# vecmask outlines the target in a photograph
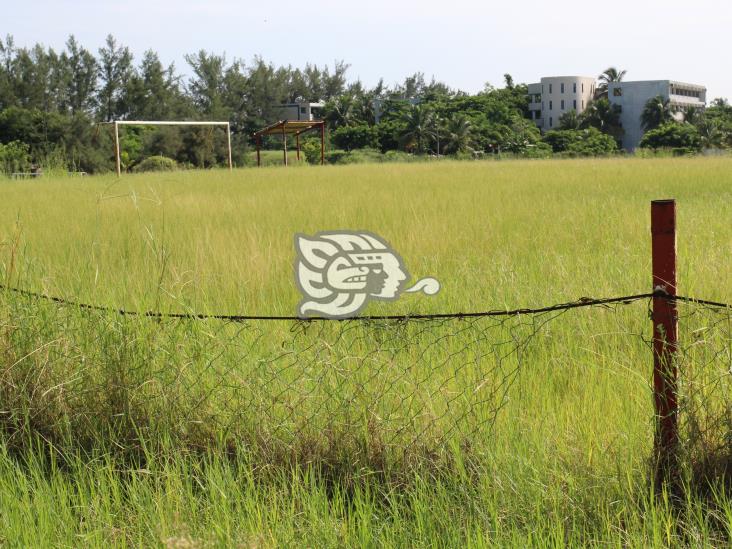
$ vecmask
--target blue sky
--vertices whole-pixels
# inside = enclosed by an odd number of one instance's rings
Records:
[[[83,45],[96,52],[110,32],[138,57],[148,47],[158,52],[165,63],[174,62],[182,74],[188,71],[182,55],[204,49],[249,61],[257,54],[274,63],[302,66],[307,62],[330,65],[339,58],[352,65],[347,75],[372,86],[382,75],[388,85],[418,71],[471,93],[480,90],[486,81],[498,86],[509,71],[517,82],[536,82],[541,76],[573,74],[595,76],[611,65],[628,70],[627,80],[672,79],[707,85],[709,99],[720,96],[732,99],[732,5],[726,0],[618,0],[607,2],[533,0],[472,2],[463,0],[406,2],[375,0],[354,3],[345,0],[261,1],[115,0],[2,0],[0,35],[13,34],[17,45],[30,46],[37,42],[60,49],[72,32]]]

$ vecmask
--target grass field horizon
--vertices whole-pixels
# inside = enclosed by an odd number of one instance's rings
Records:
[[[306,331],[286,323],[229,325],[213,321],[180,323],[117,317],[38,301],[0,291],[0,352],[4,357],[1,383],[0,538],[10,545],[156,545],[174,547],[303,545],[308,546],[727,546],[732,538],[732,504],[724,480],[676,507],[654,496],[648,483],[653,434],[647,302],[570,312],[534,325],[529,318],[500,323],[444,323],[423,328],[366,326]],[[680,294],[732,303],[732,158],[673,158],[421,163],[196,171],[29,181],[0,181],[0,284],[110,308],[218,314],[294,315],[299,296],[293,277],[293,235],[338,229],[363,229],[381,235],[401,254],[413,279],[434,275],[443,285],[437,296],[406,295],[393,303],[370,303],[365,314],[453,313],[543,305],[650,291],[650,200],[677,199]],[[729,411],[729,328],[710,313],[687,308],[682,319],[682,336],[696,343],[684,351],[689,368],[702,365],[722,380],[708,402],[724,418]],[[283,349],[304,364],[295,378],[284,366],[275,382],[269,375]],[[503,358],[498,340],[522,351]],[[729,436],[729,424],[722,422],[712,436]],[[511,374],[505,394],[496,376]],[[485,386],[497,388],[490,398],[478,397]],[[410,440],[420,452],[399,453]]]

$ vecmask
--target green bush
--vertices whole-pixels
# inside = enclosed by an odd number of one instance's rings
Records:
[[[675,156],[698,152],[701,148],[701,138],[697,129],[693,126],[689,124],[683,124],[675,122],[670,122],[646,133],[640,141],[639,147],[649,149],[670,149]]]
[[[166,171],[173,171],[177,169],[178,165],[174,159],[169,158],[162,156],[152,156],[145,159],[132,169],[135,172],[143,172]]]
[[[0,172],[7,174],[18,172],[26,172],[30,171],[31,161],[28,145],[19,141],[12,141],[5,144],[0,143]]]
[[[337,129],[331,134],[331,138],[336,147],[350,151],[354,149],[375,148],[379,146],[379,133],[376,127],[369,126],[365,124],[353,126],[344,126]]]
[[[552,130],[547,132],[543,138],[544,143],[550,146],[555,153],[563,153],[567,156],[594,156],[611,154],[617,152],[617,143],[611,136],[603,133],[593,127],[581,130]]]
[[[303,153],[307,162],[310,164],[320,164],[321,158],[321,146],[319,138],[309,138],[304,140],[301,146],[301,150]]]

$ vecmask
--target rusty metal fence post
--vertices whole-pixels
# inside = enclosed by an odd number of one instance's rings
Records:
[[[659,489],[666,481],[679,479],[677,474],[679,442],[678,419],[677,368],[675,356],[677,350],[678,324],[677,305],[675,300],[666,297],[675,297],[677,293],[676,266],[676,209],[674,200],[657,200],[651,202],[652,264],[652,274],[653,290],[658,296],[653,298],[652,312],[653,330],[653,351],[654,359],[653,384],[656,419],[656,426],[654,447],[656,463],[656,485]]]

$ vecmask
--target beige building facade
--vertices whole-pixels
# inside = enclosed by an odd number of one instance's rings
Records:
[[[529,107],[531,117],[540,129],[547,131],[559,127],[559,120],[562,115],[573,110],[578,114],[583,112],[594,96],[596,85],[595,77],[577,76],[543,77],[540,82],[528,85],[528,92],[530,100]]]

